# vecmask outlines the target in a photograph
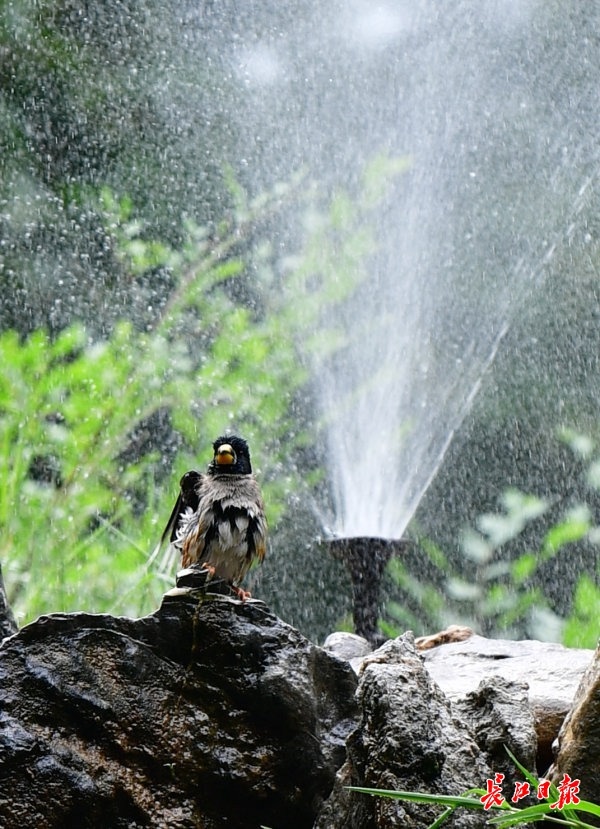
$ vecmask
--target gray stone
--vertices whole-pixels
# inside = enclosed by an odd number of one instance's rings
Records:
[[[537,742],[534,719],[529,703],[527,685],[523,683],[511,682],[499,676],[483,680],[475,691],[470,692],[463,698],[456,700],[452,703],[453,710],[468,726],[469,730],[493,771],[503,773],[507,781],[512,785],[515,779],[515,767],[506,750],[508,748],[521,764],[532,772],[536,772],[537,754]]]
[[[422,658],[415,649],[412,635],[406,634],[388,643],[365,659],[357,696],[362,714],[361,724],[348,740],[348,759],[338,774],[334,791],[321,812],[316,824],[317,829],[388,829],[395,827],[419,829],[429,826],[442,809],[346,791],[347,785],[385,789],[459,795],[473,786],[484,786],[492,771],[464,722],[455,717],[449,702],[425,670]],[[444,825],[456,829],[484,826],[487,814],[460,810]]]
[[[323,644],[323,648],[328,652],[339,658],[349,662],[357,674],[358,674],[364,658],[374,650],[371,644],[363,637],[353,633],[339,631],[333,633],[328,636]]]
[[[425,667],[431,676],[449,698],[456,701],[477,689],[481,681],[500,677],[508,681],[527,684],[529,702],[534,718],[539,750],[544,757],[551,758],[551,746],[565,717],[571,706],[579,683],[594,654],[592,650],[571,649],[558,644],[528,640],[524,641],[494,640],[475,635],[463,641],[444,645],[424,652]]]
[[[138,620],[79,614],[45,616],[4,641],[0,649],[0,826],[10,829],[78,827],[239,829],[246,827],[341,829],[426,829],[441,809],[349,792],[346,785],[454,795],[481,786],[498,771],[506,774],[504,796],[510,799],[516,770],[504,751],[507,745],[523,764],[534,771],[537,733],[553,739],[592,652],[533,642],[501,642],[470,635],[458,628],[416,642],[409,633],[371,652],[368,642],[348,634],[334,634],[321,650],[276,617],[259,601],[242,602],[176,587],[155,614]],[[598,656],[578,694],[576,708],[561,733],[561,750],[555,771],[594,781],[598,755]],[[444,825],[450,829],[485,827],[488,813],[459,810]],[[333,652],[350,659],[359,673],[358,690],[356,672]]]

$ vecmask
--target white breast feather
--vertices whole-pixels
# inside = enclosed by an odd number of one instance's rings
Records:
[[[213,566],[218,577],[234,582],[241,580],[247,568],[248,541],[247,536],[250,519],[259,519],[264,526],[264,517],[261,521],[262,501],[258,484],[254,478],[249,476],[221,476],[223,477],[204,478],[198,490],[199,500],[199,507],[196,513],[189,506],[181,518],[177,529],[175,545],[180,549],[186,537],[198,531],[198,527],[205,528],[198,540],[200,549],[200,560]],[[208,528],[212,525],[215,518],[213,504],[218,501],[223,510],[232,507],[246,511],[247,515],[241,514],[236,516],[234,528],[228,520],[222,521],[219,526],[219,538],[209,543],[208,548],[204,548],[204,537]],[[260,533],[254,533],[255,543],[259,541]]]

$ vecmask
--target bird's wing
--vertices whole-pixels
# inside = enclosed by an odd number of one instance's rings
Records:
[[[253,538],[256,551],[256,556],[259,563],[262,563],[265,557],[267,550],[267,526],[266,519],[263,519],[258,525],[253,534]]]
[[[158,556],[167,537],[171,543],[175,540],[178,525],[181,517],[189,506],[194,512],[198,509],[199,499],[197,488],[200,483],[203,476],[198,472],[193,470],[185,473],[180,481],[180,492],[160,539],[149,558],[148,567],[152,564]]]
[[[248,531],[250,549],[254,548],[254,554],[261,564],[266,556],[268,528],[262,498],[259,498],[256,504],[256,510],[251,515],[251,519]]]

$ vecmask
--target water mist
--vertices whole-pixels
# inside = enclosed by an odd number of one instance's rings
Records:
[[[570,243],[598,172],[598,154],[592,132],[574,128],[587,115],[564,92],[569,83],[568,69],[548,58],[548,30],[558,37],[555,14],[537,0],[443,3],[436,0],[308,2],[301,14],[284,4],[270,5],[268,13],[242,12],[227,52],[232,82],[238,93],[235,121],[239,136],[237,174],[256,193],[304,166],[326,189],[355,191],[362,171],[377,152],[410,159],[408,169],[395,183],[375,222],[378,247],[367,263],[369,275],[332,319],[323,318],[323,337],[331,326],[343,333],[343,346],[329,359],[314,359],[314,385],[323,435],[331,508],[320,513],[326,536],[399,540],[440,464],[515,316],[534,299],[555,252]],[[284,251],[295,234],[289,229],[278,227],[276,241]],[[577,50],[565,39],[571,68],[578,65]],[[572,20],[573,32],[584,23]]]
[[[332,188],[350,186],[377,151],[410,158],[409,170],[395,183],[393,198],[377,218],[378,250],[369,262],[370,276],[338,313],[334,324],[344,332],[345,344],[329,361],[316,360],[315,386],[325,427],[332,510],[322,521],[332,535],[400,538],[470,404],[510,322],[540,281],[545,263],[564,238],[576,208],[577,189],[586,180],[576,171],[572,193],[558,203],[554,191],[579,164],[577,148],[565,154],[565,134],[544,111],[544,96],[551,94],[551,80],[541,58],[544,11],[535,1],[478,3],[465,0],[450,5],[430,0],[373,4],[356,0],[350,3],[311,3],[292,30],[275,20],[241,37],[231,61],[244,88],[240,122],[245,162],[261,180],[284,176],[296,165],[306,165]]]

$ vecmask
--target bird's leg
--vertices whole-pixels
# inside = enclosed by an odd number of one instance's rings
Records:
[[[251,593],[242,589],[242,588],[232,585],[231,586],[233,590],[241,601],[244,602],[251,598]]]
[[[207,577],[206,581],[210,581],[214,576],[217,569],[213,566],[206,562],[202,562],[201,569],[207,571]]]

